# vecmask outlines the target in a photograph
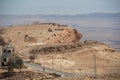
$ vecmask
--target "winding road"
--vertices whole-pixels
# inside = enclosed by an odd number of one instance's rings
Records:
[[[25,65],[30,67],[32,70],[43,71],[50,73],[55,73],[61,75],[61,77],[75,76],[78,74],[64,72],[56,70],[50,69],[46,67],[33,63],[25,61],[24,62]]]

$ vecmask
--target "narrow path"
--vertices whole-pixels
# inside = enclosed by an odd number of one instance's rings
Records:
[[[43,71],[50,73],[55,73],[61,75],[61,77],[76,76],[78,74],[64,72],[56,70],[50,69],[46,67],[33,63],[29,62],[25,62],[24,60],[24,63],[25,65],[30,67],[32,70]]]

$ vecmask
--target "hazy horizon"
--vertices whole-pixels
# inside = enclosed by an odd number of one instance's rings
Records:
[[[27,16],[31,15],[29,16],[36,15],[52,15],[65,16],[63,15],[68,16],[81,15],[85,15],[89,14],[87,15],[92,14],[120,14],[120,12],[113,13],[109,13],[99,12],[94,12],[90,13],[85,13],[73,14],[45,14],[41,13],[35,14],[0,14],[0,15],[4,15],[17,16],[23,16],[21,15],[25,16],[24,15],[26,16],[29,15]]]
[[[72,15],[81,14],[96,13],[96,12],[99,13],[99,12],[102,13],[120,13],[120,8],[119,10],[120,4],[119,6],[120,0],[108,0],[110,1],[102,0],[76,0],[72,1],[68,0],[63,0],[59,1],[55,0],[0,0],[0,14],[13,15],[28,15],[45,14],[49,14],[54,15],[52,14],[65,15]]]
[[[119,6],[120,0],[73,0],[75,1],[71,0],[0,0],[0,26],[9,25],[9,26],[14,25],[29,25],[33,23],[34,22],[54,22],[62,24],[66,24],[72,26],[77,29],[84,34],[83,40],[84,39],[88,39],[99,40],[102,42],[104,42],[110,44],[115,48],[119,49],[120,51],[120,37],[119,39],[120,33],[119,35],[120,29],[120,4]],[[92,15],[85,15],[79,16],[79,14],[94,14]],[[10,16],[12,15],[24,15],[22,16]],[[5,15],[11,15],[9,16],[3,16]],[[99,14],[97,15],[95,14],[97,13]],[[111,14],[115,14],[115,15],[111,15]],[[69,15],[73,15],[73,16],[69,16]],[[98,13],[102,13],[103,14],[100,14]],[[67,15],[68,16],[65,16],[63,15]],[[116,15],[117,13],[119,15]],[[74,16],[75,14],[77,16]],[[102,33],[104,34],[101,34]],[[102,35],[99,35],[100,34]]]

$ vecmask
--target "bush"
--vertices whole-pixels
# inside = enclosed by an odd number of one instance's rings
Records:
[[[2,28],[0,28],[0,34],[4,34],[6,30]]]
[[[0,35],[0,44],[1,46],[5,46],[5,41]]]
[[[22,58],[21,58],[17,56],[15,58],[14,68],[20,69],[20,71],[23,66],[23,62]]]
[[[33,62],[34,62],[35,57],[36,56],[32,55],[30,56],[29,57],[30,61]]]
[[[50,73],[50,75],[53,75],[55,77],[61,77],[61,75],[54,73]]]

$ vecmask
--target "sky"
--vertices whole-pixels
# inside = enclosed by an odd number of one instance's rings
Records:
[[[0,14],[18,15],[35,14],[62,14],[60,15],[69,14],[73,14],[71,15],[78,14],[84,14],[97,12],[110,13],[120,13],[120,0],[0,0]]]

